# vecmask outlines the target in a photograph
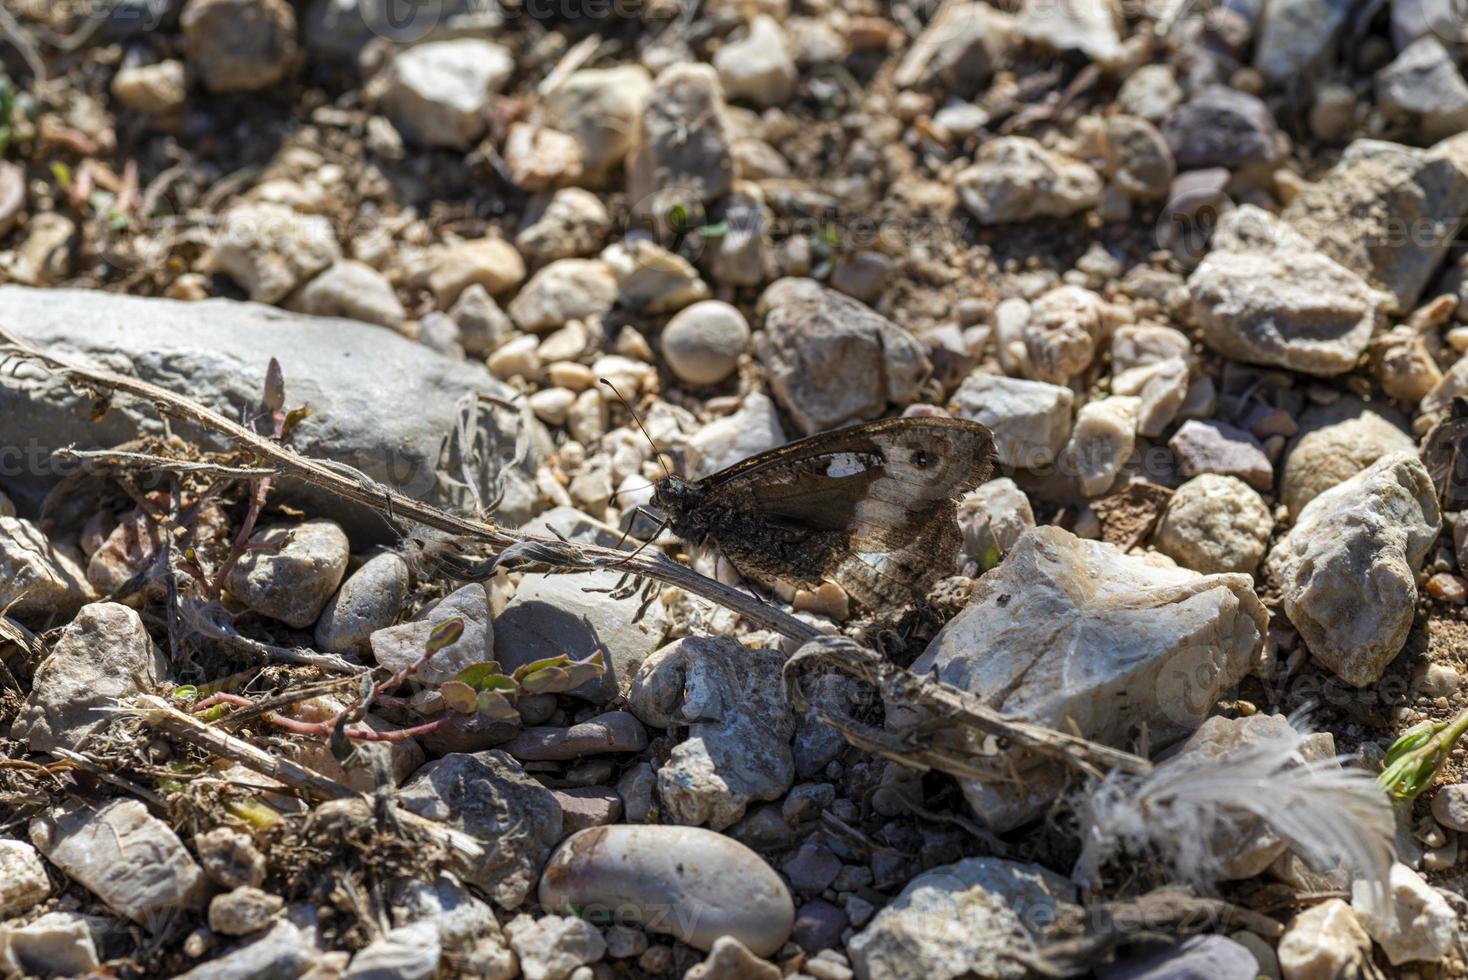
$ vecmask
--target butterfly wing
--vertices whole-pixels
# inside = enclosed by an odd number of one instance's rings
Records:
[[[942,418],[902,418],[864,424],[819,434],[750,458],[706,479],[705,502],[714,520],[710,535],[735,565],[750,573],[780,576],[807,585],[834,580],[862,604],[873,607],[908,601],[954,568],[959,537],[955,524],[957,498],[983,482],[992,470],[994,443],[989,429],[975,422]]]

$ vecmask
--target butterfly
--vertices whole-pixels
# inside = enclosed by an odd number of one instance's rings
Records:
[[[908,417],[864,423],[821,433],[754,456],[698,481],[670,475],[656,482],[652,502],[683,541],[696,545],[713,544],[744,576],[784,579],[809,589],[832,581],[864,607],[874,610],[920,600],[938,579],[956,572],[961,536],[956,524],[958,498],[989,478],[996,448],[991,430],[976,422],[938,417]]]

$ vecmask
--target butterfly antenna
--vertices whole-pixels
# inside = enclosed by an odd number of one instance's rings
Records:
[[[666,476],[671,478],[672,474],[665,461],[661,452],[656,445],[638,414],[630,403],[607,378],[600,378],[600,383],[607,386],[623,404],[642,432],[649,443]]]

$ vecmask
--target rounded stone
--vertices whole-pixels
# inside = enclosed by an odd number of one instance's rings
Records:
[[[277,525],[259,530],[251,539],[251,547],[229,573],[227,587],[231,595],[256,612],[281,621],[294,628],[302,629],[312,625],[344,576],[349,558],[348,538],[340,525],[326,519],[312,519],[293,525]]]
[[[371,634],[377,630],[393,625],[401,612],[409,587],[409,570],[402,558],[393,552],[381,552],[368,560],[346,580],[323,609],[315,630],[316,643],[324,651],[342,653],[366,648]]]
[[[1236,477],[1204,473],[1184,483],[1175,494],[1159,524],[1153,542],[1156,548],[1185,567],[1207,574],[1230,572],[1253,573],[1264,555],[1274,521],[1269,508],[1258,492]]]
[[[1360,472],[1382,457],[1397,452],[1416,453],[1416,444],[1408,433],[1388,418],[1355,399],[1343,398],[1331,405],[1308,410],[1300,420],[1302,431],[1285,457],[1280,484],[1280,498],[1294,518],[1314,497]]]
[[[680,312],[664,327],[661,338],[662,353],[669,367],[680,380],[691,385],[712,385],[724,380],[737,369],[738,359],[748,345],[752,333],[743,314],[733,306],[716,299],[693,304]]]
[[[1468,832],[1468,783],[1457,783],[1441,787],[1433,798],[1431,806],[1433,817],[1444,827],[1461,832]]]
[[[698,949],[709,950],[720,936],[732,936],[759,956],[773,955],[791,935],[795,913],[792,898],[780,877],[758,854],[729,837],[703,828],[666,825],[613,825],[582,830],[568,838],[550,858],[539,884],[539,902],[548,909],[583,915],[598,909],[616,913],[619,922],[635,921],[648,930],[669,934]]]
[[[190,65],[196,70],[209,90],[216,93],[257,91],[270,87],[285,78],[296,60],[296,20],[293,6],[285,0],[190,0],[183,10],[180,21]]]

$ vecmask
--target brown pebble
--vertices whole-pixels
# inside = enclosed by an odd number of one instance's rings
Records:
[[[1426,583],[1426,590],[1434,598],[1440,601],[1452,604],[1463,604],[1468,601],[1468,580],[1461,576],[1447,573],[1439,573],[1431,576]]]

